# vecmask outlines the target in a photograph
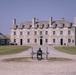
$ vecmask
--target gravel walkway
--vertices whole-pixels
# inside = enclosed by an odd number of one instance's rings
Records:
[[[76,75],[76,55],[72,55],[61,52],[58,51],[53,48],[54,47],[48,46],[33,46],[33,50],[36,51],[40,48],[39,47],[45,52],[46,52],[46,47],[48,47],[48,50],[50,54],[49,53],[49,57],[60,57],[73,59],[75,61],[61,61],[49,62],[43,61],[45,62],[41,61],[27,62],[5,62],[1,61],[2,60],[7,58],[20,57],[30,57],[30,55],[31,49],[30,49],[27,51],[21,53],[9,55],[0,56],[0,70],[0,75]]]

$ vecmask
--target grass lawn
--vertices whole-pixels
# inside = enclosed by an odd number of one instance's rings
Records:
[[[21,57],[19,58],[11,58],[5,59],[2,61],[9,62],[31,62],[27,59],[30,59],[30,57]]]
[[[0,46],[0,55],[13,54],[19,53],[25,51],[31,47],[28,46]]]
[[[68,46],[64,46],[62,47],[53,47],[56,49],[63,52],[71,54],[76,54],[76,46],[66,47]]]
[[[11,58],[5,59],[2,61],[9,62],[30,62],[38,60],[39,61],[36,57],[34,57],[33,61],[31,57],[21,57],[19,58]],[[49,57],[49,59],[48,60],[44,59],[48,62],[59,61],[71,61],[71,59],[63,58],[53,57]],[[43,61],[45,60],[40,60]]]
[[[51,61],[70,61],[72,59],[65,58],[61,58],[55,57],[51,57],[48,59],[51,63]]]

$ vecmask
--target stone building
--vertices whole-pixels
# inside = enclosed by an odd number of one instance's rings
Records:
[[[7,38],[4,34],[0,33],[0,45],[8,45],[9,43],[9,38]]]
[[[33,20],[31,21],[26,21],[19,24],[16,24],[16,19],[13,20],[13,23],[10,30],[11,42],[16,43],[19,45],[53,45],[58,46],[62,45],[71,46],[75,46],[76,44],[76,16],[74,19],[74,23],[72,23],[68,21],[67,21],[63,18],[62,18],[58,20],[53,20],[53,18],[51,17],[47,20],[43,20],[41,21],[35,18],[35,17],[31,19]]]

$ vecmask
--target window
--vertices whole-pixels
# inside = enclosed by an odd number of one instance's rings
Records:
[[[30,43],[30,39],[27,39],[27,43]]]
[[[42,31],[40,31],[40,35],[42,35]]]
[[[53,43],[55,43],[55,39],[53,39]]]
[[[72,43],[74,43],[74,40],[72,40]]]
[[[16,42],[16,39],[14,39],[14,42]]]
[[[35,43],[37,43],[37,39],[35,39]]]
[[[55,31],[53,31],[53,35],[55,35]]]
[[[71,31],[69,29],[68,34],[71,34]]]
[[[22,25],[22,29],[26,26]]]
[[[45,31],[45,35],[48,35],[48,31]]]
[[[21,35],[24,33],[21,31],[20,34]]]
[[[70,37],[68,40],[68,43],[72,42],[71,41]]]
[[[48,39],[45,39],[45,42],[48,43]]]
[[[18,25],[16,25],[16,30],[18,27]]]
[[[64,34],[63,33],[63,31],[60,31],[60,35]]]
[[[37,31],[36,32],[35,30],[34,35],[37,35]]]
[[[30,35],[30,32],[28,30],[27,35]]]
[[[14,35],[16,35],[16,32],[14,32]]]
[[[1,44],[5,44],[5,40],[1,40],[0,42]]]

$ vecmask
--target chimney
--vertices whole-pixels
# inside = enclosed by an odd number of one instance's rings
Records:
[[[64,18],[60,18],[60,20],[64,20]]]
[[[34,17],[33,16],[32,22],[32,26],[33,28],[36,22],[36,18]]]
[[[49,19],[49,23],[50,27],[51,27],[53,19],[51,16]]]
[[[13,25],[17,24],[16,23],[16,19],[13,19]]]
[[[74,26],[76,26],[76,15],[74,18]]]

